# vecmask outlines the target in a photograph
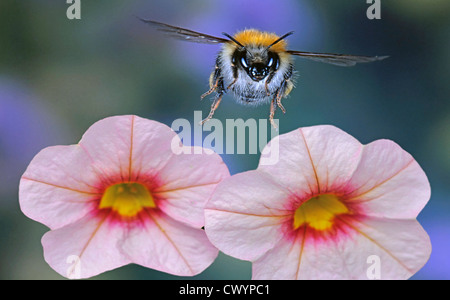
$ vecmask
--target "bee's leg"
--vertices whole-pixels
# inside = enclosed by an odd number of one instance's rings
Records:
[[[286,111],[284,107],[281,102],[281,98],[282,99],[284,95],[285,97],[286,88],[288,81],[286,80],[284,80],[281,85],[277,91],[276,95],[275,93],[274,99],[276,99],[276,103],[278,107],[282,110],[283,113],[287,112]]]
[[[217,93],[217,95],[211,107],[211,109],[208,116],[203,120],[199,123],[202,125],[213,117],[215,111],[218,107],[222,99],[223,95],[223,93]]]
[[[203,120],[202,120],[200,124],[202,125],[213,117],[215,111],[218,107],[222,99],[223,95],[225,92],[223,81],[223,78],[219,76],[216,80],[214,90],[216,91],[216,95],[211,107],[209,115]],[[216,73],[219,74],[221,73]]]
[[[211,86],[209,90],[203,94],[201,96],[201,100],[202,100],[207,96],[214,92],[217,88],[218,84],[218,80],[213,84],[215,85]]]
[[[276,109],[278,106],[282,111],[284,114],[286,111],[284,107],[281,102],[281,99],[289,94],[293,87],[293,82],[289,79],[285,79],[282,83],[278,89],[271,102],[270,113],[270,114],[269,118],[270,122],[274,128],[278,128],[273,120]]]
[[[278,128],[273,120],[275,111],[278,106],[285,114],[286,111],[284,107],[281,102],[282,98],[287,96],[293,90],[294,85],[291,79],[294,71],[291,63],[288,70],[284,75],[284,79],[279,87],[276,92],[272,100],[270,110],[270,114],[269,118],[271,123],[274,128]],[[268,93],[268,85],[272,79],[275,73],[271,73],[266,81],[266,93]]]
[[[227,89],[230,89],[236,82],[238,78],[236,78],[238,77],[234,78],[233,82],[229,85],[228,84]]]
[[[220,79],[220,72],[216,65],[216,67],[215,71],[211,73],[209,81],[210,85],[210,89],[208,91],[201,95],[201,99],[202,99],[214,92],[218,87]]]
[[[281,102],[281,99],[288,96],[289,94],[292,90],[294,86],[294,83],[289,79],[285,79],[282,83],[276,94],[276,99],[278,107],[285,113],[286,111],[283,106]]]
[[[276,130],[277,128],[277,126],[275,122],[274,121],[274,115],[277,107],[276,102],[276,97],[274,97],[271,102],[270,109],[270,110],[269,120],[271,124]]]
[[[234,79],[231,84],[230,83],[227,87],[227,91],[229,89],[237,82],[238,78],[238,71],[237,67],[233,64],[232,65],[233,77]]]
[[[211,74],[209,80],[210,89],[208,91],[201,95],[201,99],[202,99],[209,95],[220,88],[220,86],[219,86],[223,80],[222,76],[221,75],[221,71],[217,60],[216,62],[215,69]]]

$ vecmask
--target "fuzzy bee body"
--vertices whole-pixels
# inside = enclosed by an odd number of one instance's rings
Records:
[[[239,104],[248,105],[257,105],[270,102],[279,92],[283,97],[287,96],[293,87],[293,80],[294,68],[291,56],[283,52],[275,52],[271,50],[267,51],[265,50],[269,44],[260,42],[259,44],[252,43],[248,44],[242,43],[252,56],[249,55],[236,44],[228,43],[223,45],[216,61],[215,71],[211,74],[210,81],[210,87],[212,88],[217,80],[223,81],[224,90],[219,92],[232,92]],[[234,39],[238,40],[240,36],[247,33],[243,32],[236,35]],[[264,34],[257,31],[253,31],[252,34]],[[274,42],[269,36],[266,41]],[[252,65],[257,65],[252,70]]]
[[[285,109],[281,103],[282,98],[287,97],[294,87],[295,74],[293,60],[293,55],[321,62],[342,66],[352,66],[358,63],[370,62],[384,59],[388,56],[360,56],[340,54],[318,53],[288,50],[285,38],[294,32],[290,32],[280,37],[275,34],[252,29],[243,30],[233,36],[223,33],[228,39],[209,35],[183,28],[154,21],[140,19],[145,23],[155,26],[160,30],[175,38],[191,42],[213,44],[222,44],[222,48],[216,59],[215,67],[209,78],[210,89],[200,97],[203,98],[211,94],[216,93],[208,117],[202,121],[202,124],[212,118],[221,101],[224,94],[228,92],[233,94],[238,103],[246,105],[257,105],[270,102],[270,111],[269,120],[275,128],[276,126],[273,120],[277,106],[285,113]]]

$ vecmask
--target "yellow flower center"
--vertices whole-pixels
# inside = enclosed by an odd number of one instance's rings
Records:
[[[305,224],[317,230],[326,230],[332,227],[334,218],[335,216],[349,212],[348,208],[342,203],[336,195],[332,194],[323,194],[310,199],[300,205],[295,212],[294,217],[294,230]]]
[[[145,186],[141,184],[133,182],[128,183],[121,183],[110,186],[106,189],[101,199],[99,206],[100,209],[106,208],[110,208],[115,211],[120,215],[126,217],[133,217],[145,207],[153,208],[156,207],[153,197]]]

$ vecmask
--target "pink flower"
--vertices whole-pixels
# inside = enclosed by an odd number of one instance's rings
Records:
[[[203,207],[216,185],[230,173],[218,154],[202,154],[202,148],[188,146],[190,154],[175,154],[171,148],[175,144],[184,147],[176,134],[164,124],[134,116],[117,116],[104,119],[91,126],[77,145],[48,147],[36,155],[21,178],[19,196],[21,209],[28,217],[46,225],[51,229],[42,238],[45,259],[52,268],[62,275],[71,278],[86,278],[130,263],[134,263],[171,274],[189,276],[200,273],[212,263],[219,251],[209,242],[202,227],[204,223]]]
[[[238,174],[224,180],[218,185],[205,209],[205,229],[210,241],[224,253],[240,259],[252,261],[253,279],[407,279],[419,270],[428,260],[431,250],[430,239],[415,218],[430,198],[430,187],[426,176],[416,161],[395,143],[388,140],[379,140],[366,145],[361,144],[351,136],[332,126],[314,126],[293,131],[274,138],[267,147],[279,146],[279,161],[272,165],[261,165],[255,170]]]

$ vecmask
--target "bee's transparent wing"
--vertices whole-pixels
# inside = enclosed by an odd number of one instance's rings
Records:
[[[339,66],[353,66],[359,63],[366,63],[370,62],[379,61],[387,58],[390,56],[360,56],[341,54],[320,53],[306,52],[291,50],[286,51],[291,54],[312,60],[320,62],[327,63]]]
[[[217,37],[201,33],[187,29],[170,25],[163,23],[155,21],[142,19],[138,17],[138,18],[145,23],[155,27],[157,30],[161,31],[174,38],[195,43],[214,44],[229,42],[229,40],[224,38]]]

